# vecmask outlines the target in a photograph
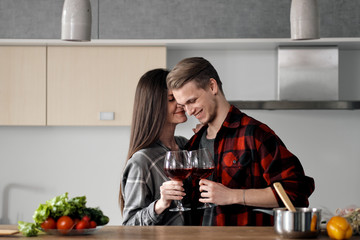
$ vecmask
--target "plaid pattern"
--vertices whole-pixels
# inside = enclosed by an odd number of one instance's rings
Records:
[[[265,188],[270,186],[274,193],[280,206],[284,206],[272,185],[275,182],[281,182],[285,190],[292,202],[296,207],[305,207],[309,205],[308,198],[314,190],[314,180],[310,177],[305,176],[304,171],[300,162],[285,146],[279,137],[266,125],[248,116],[232,105],[222,126],[217,134],[214,145],[214,159],[217,166],[214,176],[214,181],[219,182],[228,187],[234,189],[248,189],[253,188],[258,189]],[[206,209],[203,218],[203,225],[221,225],[260,226],[273,225],[273,217],[264,213],[252,211],[252,207],[240,205],[230,205],[226,206],[220,206],[210,209]],[[193,136],[185,147],[187,149],[195,149],[199,147],[201,136],[206,131],[207,127],[203,127],[198,133]]]
[[[125,202],[123,214],[123,225],[138,225],[142,226],[153,225],[184,225],[187,218],[182,212],[170,212],[166,210],[161,214],[157,215],[154,210],[154,206],[157,200],[160,199],[160,187],[162,183],[169,180],[164,171],[164,159],[167,149],[159,142],[147,148],[138,151],[127,161],[123,175],[121,184],[122,192]],[[181,137],[175,137],[175,139],[180,148],[184,146],[188,139]]]

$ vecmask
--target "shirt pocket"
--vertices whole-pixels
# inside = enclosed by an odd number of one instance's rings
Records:
[[[248,178],[251,174],[251,155],[249,151],[243,151],[238,153],[234,152],[229,152],[223,155],[222,166],[222,174],[221,180],[223,184],[231,188],[240,188],[246,184]]]
[[[229,152],[224,154],[223,157],[223,168],[236,168],[241,169],[247,167],[251,162],[251,156],[250,151],[242,151],[240,152]]]

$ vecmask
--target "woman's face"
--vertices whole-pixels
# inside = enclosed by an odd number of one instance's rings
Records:
[[[185,111],[183,107],[180,105],[178,105],[172,93],[173,92],[169,90],[168,93],[168,112],[167,121],[170,123],[176,124],[185,122],[187,120],[187,116],[185,115]]]

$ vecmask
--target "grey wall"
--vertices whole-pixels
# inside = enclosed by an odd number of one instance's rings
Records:
[[[290,37],[290,29],[289,18],[291,0],[130,0],[91,0],[93,18],[92,39],[158,39],[197,38],[286,38]],[[60,39],[61,13],[64,0],[0,0],[0,38],[19,39]],[[360,0],[319,0],[321,37],[360,37]]]

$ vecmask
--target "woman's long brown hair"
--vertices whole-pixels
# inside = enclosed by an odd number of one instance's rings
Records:
[[[156,69],[149,71],[142,76],[139,81],[136,89],[134,103],[129,148],[127,158],[125,165],[126,166],[127,161],[131,158],[133,154],[141,149],[146,148],[155,142],[159,139],[162,128],[166,122],[168,93],[166,83],[166,78],[169,72],[164,69]],[[121,183],[120,182],[119,200],[121,212],[123,214],[124,202],[121,187]]]

